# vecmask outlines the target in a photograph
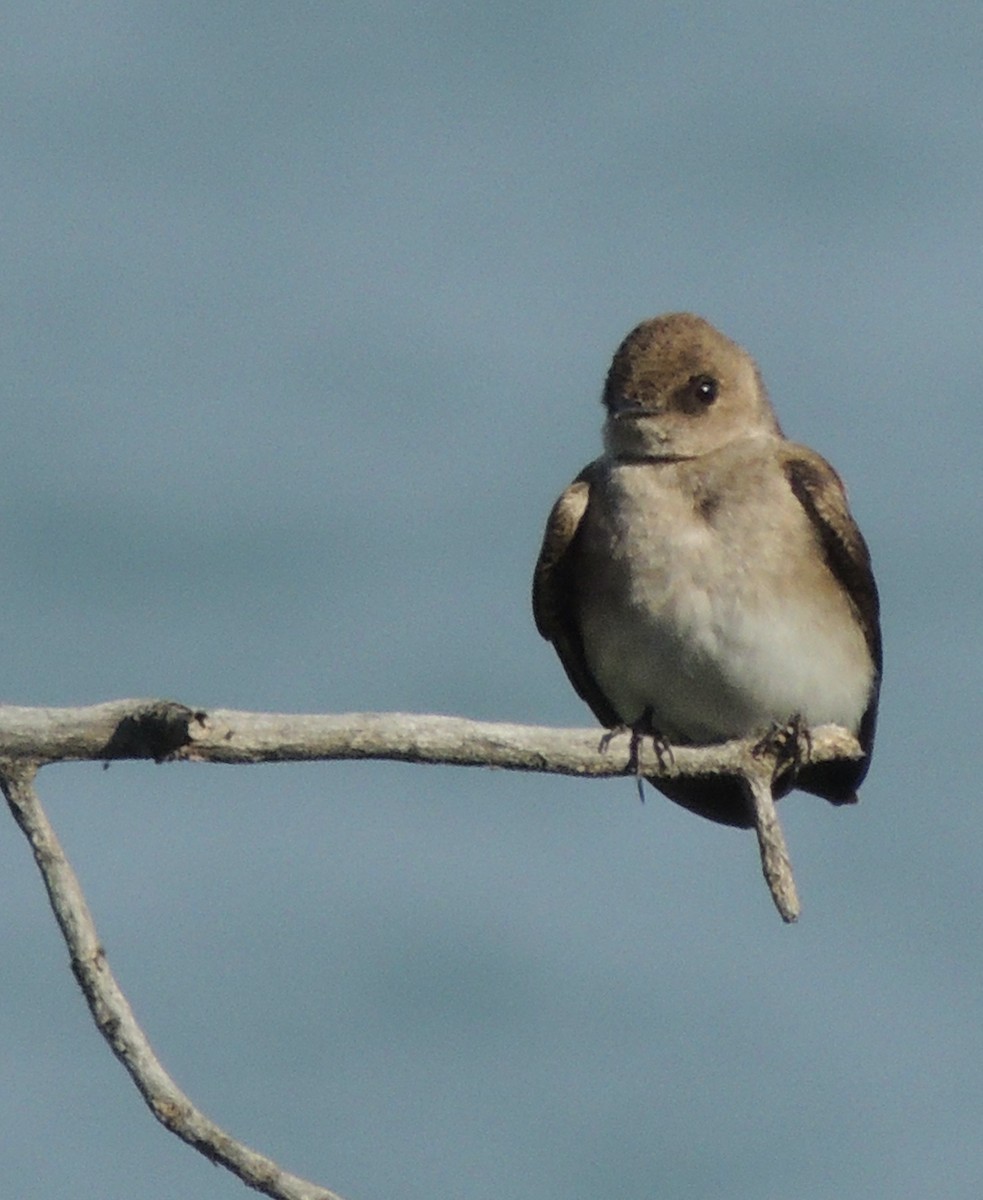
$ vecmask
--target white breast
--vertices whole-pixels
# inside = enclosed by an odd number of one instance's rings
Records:
[[[595,523],[584,560],[580,616],[589,668],[620,717],[629,724],[650,707],[656,727],[672,740],[708,741],[757,732],[798,713],[811,725],[834,721],[856,731],[869,697],[874,671],[864,637],[846,595],[825,566],[805,514],[781,478],[755,496],[739,495],[719,507],[708,521],[694,509],[692,496],[674,484],[672,473],[644,464],[613,469],[590,516]]]

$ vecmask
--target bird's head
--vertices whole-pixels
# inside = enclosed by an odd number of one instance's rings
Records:
[[[605,447],[610,456],[623,460],[696,458],[734,441],[757,435],[780,435],[780,430],[753,358],[699,316],[680,312],[647,320],[630,332],[616,352],[607,376],[603,397],[607,415],[604,430]]]

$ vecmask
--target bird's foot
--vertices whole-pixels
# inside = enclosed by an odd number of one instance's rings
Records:
[[[607,751],[612,740],[618,735],[627,733],[630,737],[628,766],[637,783],[640,800],[644,802],[642,782],[645,777],[642,771],[640,759],[640,748],[644,738],[650,738],[661,769],[673,766],[674,761],[671,745],[664,735],[654,728],[652,709],[646,709],[632,725],[623,724],[607,731],[600,741],[599,751],[603,753]]]
[[[810,731],[802,715],[795,713],[783,725],[775,722],[769,730],[754,746],[752,752],[755,757],[773,757],[775,765],[774,775],[776,779],[781,776],[790,789],[794,784],[802,765],[808,760],[812,749],[812,739]]]

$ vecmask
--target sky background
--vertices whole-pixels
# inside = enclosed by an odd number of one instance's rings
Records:
[[[881,584],[886,658],[879,741],[860,807],[843,811],[797,793],[780,806],[804,907],[798,926],[782,926],[761,879],[753,835],[711,825],[630,784],[374,763],[240,768],[97,764],[45,769],[40,789],[88,895],[112,965],[165,1065],[208,1115],[285,1166],[357,1200],[652,1200],[900,1200],[983,1195],[983,827],[979,791],[983,241],[983,17],[978,4],[598,3],[64,3],[12,0],[0,16],[0,383],[4,398],[0,597],[6,702],[65,706],[135,695],[269,711],[403,710],[564,725],[593,723],[530,620],[529,578],[551,501],[599,447],[600,387],[614,347],[640,318],[683,308],[703,314],[756,355],[787,434],[820,450],[844,475]],[[24,841],[11,821],[0,841],[0,1195],[220,1200],[246,1191],[158,1127],[89,1021]]]

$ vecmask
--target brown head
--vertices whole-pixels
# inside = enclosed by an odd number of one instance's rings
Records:
[[[607,411],[604,443],[609,454],[620,459],[667,459],[700,457],[738,439],[761,435],[782,436],[754,360],[740,347],[700,317],[688,313],[667,314],[641,323],[627,336],[614,355],[602,398]]]

